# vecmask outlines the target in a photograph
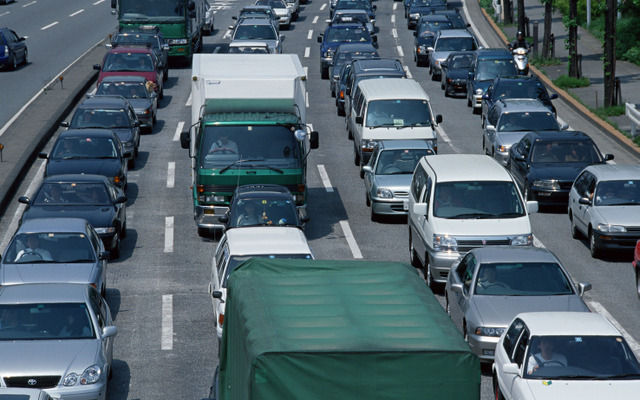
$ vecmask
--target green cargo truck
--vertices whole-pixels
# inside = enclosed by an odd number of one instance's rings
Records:
[[[112,14],[118,15],[119,29],[124,30],[138,29],[142,26],[157,26],[163,34],[165,40],[170,46],[169,57],[176,58],[183,58],[190,61],[193,54],[201,50],[206,10],[203,0],[111,0]]]
[[[234,269],[228,280],[226,311],[219,366],[213,396],[222,400],[340,399],[447,400],[480,399],[480,362],[414,268],[406,264],[386,262],[348,261],[274,260],[255,258]]]
[[[307,190],[306,180],[307,157],[311,149],[318,147],[318,133],[311,130],[306,123],[306,75],[297,55],[293,54],[197,54],[193,56],[192,75],[192,126],[181,134],[181,146],[189,151],[192,162],[192,182],[194,217],[200,235],[206,235],[213,229],[222,228],[224,224],[218,220],[228,209],[230,199],[236,187],[245,184],[278,184],[287,187],[291,192],[302,215],[306,214]]]

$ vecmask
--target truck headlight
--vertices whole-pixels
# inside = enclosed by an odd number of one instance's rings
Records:
[[[614,232],[621,233],[626,232],[626,228],[623,226],[619,225],[601,224],[597,224],[599,225],[597,227],[599,231],[604,232]]]
[[[147,108],[145,109],[139,108],[141,109],[134,109],[134,111],[136,114],[143,115],[149,115],[151,111]]]
[[[376,146],[378,142],[379,141],[373,140],[365,140],[367,139],[363,140],[361,145],[362,151],[367,151],[371,152]]]
[[[184,39],[169,39],[168,42],[169,45],[185,45],[189,42],[188,41],[185,37]]]
[[[393,198],[393,193],[390,189],[386,188],[378,188],[377,191],[377,197],[382,198],[389,198],[387,199]]]
[[[497,151],[505,153],[509,151],[510,147],[511,146],[503,145],[499,145]]]
[[[444,252],[449,251],[453,251],[457,252],[458,250],[457,242],[455,238],[445,235],[433,234],[433,243],[434,251]]]
[[[529,246],[533,245],[533,238],[531,234],[527,234],[529,235],[524,235],[516,236],[511,239],[511,245],[514,246]]]
[[[208,194],[210,195],[203,194],[199,194],[198,197],[198,201],[204,203],[221,203],[225,202],[225,197],[221,195],[214,195]]]
[[[483,336],[498,337],[504,332],[505,328],[491,327],[477,327],[475,331],[475,335]]]
[[[419,13],[413,13],[409,14],[409,17],[413,19],[417,19],[421,16],[420,15]]]

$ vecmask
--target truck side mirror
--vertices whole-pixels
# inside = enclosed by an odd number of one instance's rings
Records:
[[[436,123],[438,124],[442,122],[443,120],[443,116],[441,114],[437,114],[436,117]]]
[[[427,203],[414,203],[413,207],[413,211],[415,213],[413,214],[426,216],[427,212]]]
[[[212,293],[212,297],[215,298],[219,299],[223,304],[224,302],[224,300],[222,298],[222,292],[220,291],[213,291]]]
[[[355,119],[356,124],[362,125],[363,123],[363,117],[361,116],[356,116]]]
[[[181,131],[180,139],[181,147],[184,149],[189,149],[190,145],[190,132],[188,131],[183,131],[182,133]]]
[[[311,149],[317,149],[319,146],[319,133],[316,131],[311,131],[310,134],[310,145]]]
[[[96,70],[100,71],[101,69],[101,65],[99,64],[94,64],[93,67],[94,70]]]

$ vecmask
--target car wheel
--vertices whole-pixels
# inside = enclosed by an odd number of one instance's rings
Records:
[[[371,202],[368,194],[365,195],[366,199],[366,205],[367,207],[371,207]]]
[[[472,103],[471,99],[467,93],[467,107],[472,107]]]
[[[134,156],[128,160],[128,167],[130,170],[135,168],[136,161],[135,158],[135,153],[134,151]]]
[[[100,290],[100,293],[103,298],[106,298],[106,287],[104,283],[103,284]]]
[[[531,200],[531,197],[529,188],[527,182],[525,182],[524,191],[524,197],[525,201],[527,201]]]
[[[362,168],[364,164],[362,162],[360,165],[360,172],[359,170],[360,178],[363,179],[364,179],[364,172]]]
[[[206,228],[202,228],[200,226],[197,230],[199,236],[205,238],[209,237],[211,233],[210,229]]]
[[[127,228],[126,225],[126,221],[123,225],[122,229],[121,227],[120,235],[122,239],[126,238],[127,234],[126,232]]]
[[[153,114],[152,120],[152,124],[154,125],[157,121],[157,114]],[[151,130],[153,130],[153,126],[152,126]]]
[[[159,92],[158,98],[159,100],[163,99],[164,95],[163,85],[162,85]]]
[[[431,75],[432,81],[436,81],[440,79],[440,76],[436,74],[435,70],[434,70]]]
[[[163,77],[163,81],[167,81],[169,77],[169,72],[168,68],[164,70]]]
[[[13,70],[17,69],[17,60],[15,56],[15,54],[12,54],[11,58],[8,64],[11,70]]]
[[[357,166],[361,165],[360,164],[360,156],[355,146],[355,142],[354,144],[354,164]]]
[[[348,127],[347,125],[348,138],[349,140],[353,140],[353,135],[351,131]]]
[[[476,115],[480,114],[480,109],[472,105],[472,113]]]
[[[25,50],[23,60],[23,64],[28,64],[28,49],[25,48]]]
[[[378,222],[379,218],[379,216],[374,212],[374,208],[372,206],[370,209],[370,220],[373,222]]]
[[[445,80],[444,75],[441,74],[440,85],[441,90],[445,90],[445,95],[446,97],[446,93]]]
[[[331,90],[331,96],[332,98],[336,98],[336,92],[335,90]]]
[[[601,254],[601,250],[597,242],[595,235],[591,229],[589,232],[589,238],[590,252],[592,257],[594,258],[598,258]]]
[[[581,234],[579,230],[578,230],[572,215],[572,213],[569,214],[570,222],[570,230],[572,238],[577,239],[581,238]]]
[[[640,299],[640,271],[639,273],[637,269],[636,272],[636,285],[638,298]]]
[[[322,68],[321,66],[321,79],[328,79],[328,68]]]
[[[500,390],[498,381],[496,376],[494,374],[492,380],[493,382],[493,386],[495,399],[498,400],[504,400],[504,397]]]
[[[418,269],[422,268],[422,266],[413,245],[411,229],[409,227],[409,243],[410,261],[411,265]]]
[[[345,116],[345,110],[340,108],[339,106],[337,109],[337,115],[340,116]]]
[[[446,97],[450,97],[449,88],[447,84],[445,84],[443,90],[444,88],[444,96]]]
[[[116,259],[120,258],[120,237],[117,233],[115,239],[114,237],[115,244],[113,244],[109,254],[111,255],[110,259]]]
[[[468,334],[466,325],[466,321],[464,322],[463,323],[463,338],[468,344]]]
[[[428,257],[428,255],[425,256],[424,274],[427,286],[428,286],[433,290],[435,286],[435,283],[433,278],[431,269]]]
[[[445,296],[445,311],[448,316],[451,316],[449,300],[448,301],[448,296]]]

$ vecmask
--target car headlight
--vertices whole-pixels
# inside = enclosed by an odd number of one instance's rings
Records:
[[[447,235],[433,234],[433,241],[434,251],[444,252],[447,251],[453,251],[457,252],[458,248],[456,239]]]
[[[479,88],[480,89],[476,89],[475,92],[476,95],[480,95],[481,96],[484,92],[483,90]]]
[[[113,233],[117,230],[116,229],[115,227],[99,227],[95,228],[96,232],[100,235],[101,234],[108,234]]]
[[[514,246],[529,246],[533,245],[533,239],[532,234],[527,234],[529,235],[524,235],[516,236],[511,239],[511,245]]]
[[[135,114],[148,115],[151,113],[150,109],[146,108],[147,109],[134,109]]]
[[[440,68],[440,65],[443,60],[436,59],[435,62],[435,67]]]
[[[377,191],[377,197],[382,198],[393,198],[393,193],[390,189],[386,188],[378,188]]]
[[[125,150],[130,150],[134,148],[134,142],[133,140],[122,143]]]
[[[94,364],[83,371],[82,375],[79,382],[83,385],[93,384],[98,381],[102,372],[99,366]]]
[[[475,331],[475,335],[483,336],[498,337],[504,332],[505,328],[489,327],[477,327]]]
[[[556,180],[534,180],[532,185],[540,189],[551,190],[560,190],[560,183]]]
[[[599,231],[604,232],[617,232],[619,233],[626,232],[626,228],[624,226],[618,225],[602,224],[598,224],[597,227]]]
[[[168,42],[169,45],[185,45],[189,42],[188,41],[185,37],[184,39],[169,39]]]
[[[410,16],[408,17],[415,19],[419,18],[420,14],[418,13],[412,13],[408,15]]]
[[[372,151],[378,143],[378,141],[374,140],[365,140],[367,139],[363,140],[362,141],[361,147],[363,151]]]
[[[505,153],[509,151],[510,147],[511,146],[505,145],[499,145],[497,151],[500,152],[505,152]]]

